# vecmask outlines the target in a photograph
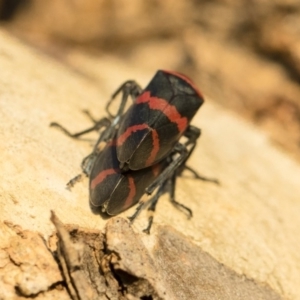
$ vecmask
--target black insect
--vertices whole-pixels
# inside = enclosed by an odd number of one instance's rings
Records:
[[[82,161],[82,171],[89,177],[90,201],[92,207],[98,207],[109,215],[116,215],[139,202],[144,193],[151,194],[157,190],[148,202],[149,210],[154,211],[159,198],[170,183],[170,197],[173,204],[185,210],[191,218],[192,212],[189,208],[175,200],[175,185],[177,176],[181,175],[184,169],[190,170],[196,178],[217,183],[217,180],[201,177],[194,171],[186,166],[186,162],[193,151],[200,134],[200,129],[190,125],[190,121],[204,101],[203,97],[190,79],[176,72],[164,71],[158,71],[144,90],[134,81],[127,81],[114,93],[107,106],[108,117],[97,121],[92,118],[94,122],[93,126],[76,134],[72,134],[56,122],[50,125],[58,127],[71,137],[76,138],[95,130],[102,130],[91,154]],[[122,100],[116,115],[112,115],[109,110],[110,105],[117,95],[122,92]],[[136,212],[130,219],[133,221],[145,204],[141,201]],[[129,96],[133,99],[133,104],[125,111],[125,107]],[[80,175],[69,181],[68,186],[72,186],[82,176]],[[149,232],[154,217],[150,217],[146,231]],[[100,150],[99,146],[102,142],[106,143],[105,149]]]

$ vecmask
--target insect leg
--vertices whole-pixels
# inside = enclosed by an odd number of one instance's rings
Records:
[[[124,112],[125,106],[127,102],[129,95],[135,102],[136,97],[140,95],[142,89],[136,82],[132,80],[129,80],[125,82],[117,89],[108,102],[106,106],[106,110],[108,114],[111,118],[120,117]],[[110,109],[109,111],[110,106],[116,97],[119,93],[122,93],[122,98],[121,103],[119,107],[119,109],[116,115],[111,114]]]
[[[175,171],[171,179],[171,187],[170,196],[170,200],[173,205],[179,209],[182,209],[186,211],[188,215],[188,218],[191,218],[193,215],[192,210],[186,206],[181,203],[176,201],[175,198],[175,191],[177,176],[176,172]]]
[[[195,179],[198,179],[206,182],[210,182],[215,184],[220,185],[220,183],[218,179],[214,178],[207,177],[197,174],[199,173],[194,170],[194,169],[190,167],[185,165],[184,168],[184,170],[188,170],[190,172],[194,175]]]
[[[89,176],[95,160],[97,156],[97,154],[94,150],[93,152],[83,159],[82,163],[81,164],[82,173],[78,174],[67,183],[67,188],[70,189],[77,183],[81,181],[84,177],[88,177]]]
[[[200,137],[201,133],[201,129],[195,126],[191,125],[189,125],[185,131],[183,135],[189,140],[185,143],[186,146],[190,144],[196,144],[197,139]]]
[[[185,146],[192,145],[188,155],[185,160],[182,164],[180,169],[179,169],[177,173],[180,177],[182,173],[185,169],[186,170],[190,171],[194,176],[197,179],[208,182],[211,182],[219,185],[220,184],[218,180],[214,178],[210,178],[199,175],[197,172],[190,167],[185,164],[188,159],[194,150],[196,146],[197,140],[200,136],[201,134],[201,130],[193,125],[189,125],[187,129],[184,134],[184,135],[187,139]]]
[[[148,234],[150,234],[150,230],[153,222],[153,213],[155,210],[159,199],[164,192],[165,191],[165,187],[168,181],[167,179],[166,181],[161,184],[155,194],[155,195],[150,198],[146,203],[144,202],[140,202],[134,214],[130,217],[127,218],[130,220],[131,224],[140,213],[143,208],[148,204],[150,204],[149,208],[148,206],[148,211],[151,211],[152,213],[150,217],[148,219],[148,226],[142,231]]]
[[[89,110],[84,109],[84,110],[81,111],[95,124],[98,123],[98,120],[93,117]]]
[[[133,222],[137,217],[140,213],[141,211],[144,207],[145,203],[142,201],[140,201],[137,207],[135,213],[131,216],[127,218],[129,219],[132,224]]]
[[[152,214],[149,216],[148,221],[148,226],[142,231],[148,234],[150,234],[150,230],[152,226],[153,222],[155,209],[159,199],[165,191],[165,188],[168,182],[168,180],[165,180],[158,189],[155,195],[149,200],[150,204],[149,208],[148,209]]]
[[[174,148],[173,153],[170,155],[171,157],[176,154],[180,154],[175,158],[171,161],[171,162],[161,173],[146,189],[146,193],[148,194],[152,194],[152,193],[158,186],[163,184],[167,179],[171,177],[176,170],[185,162],[189,155],[189,151],[185,145],[178,143],[177,143]]]
[[[50,123],[51,128],[52,127],[56,127],[60,129],[62,131],[68,136],[76,139],[83,135],[84,135],[93,131],[97,131],[101,129],[102,127],[106,127],[106,128],[110,126],[111,122],[108,118],[103,118],[98,121],[91,127],[79,132],[75,133],[71,133],[65,128],[61,125],[55,122]]]

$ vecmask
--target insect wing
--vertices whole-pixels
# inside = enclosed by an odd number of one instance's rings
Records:
[[[126,173],[122,174],[122,178],[116,187],[111,196],[111,201],[108,202],[106,210],[109,215],[116,215],[124,211],[139,202],[139,201],[144,194],[146,189],[153,181],[158,175],[162,169],[165,165],[164,163],[160,163],[155,165],[148,168],[136,171],[130,171]]]
[[[202,96],[189,79],[177,73],[162,71],[158,71],[149,84],[126,113],[122,119],[118,132],[117,145],[117,155],[120,162],[128,164],[130,170],[138,170],[153,165],[165,157],[172,149],[189,124],[195,114],[204,101]]]
[[[119,165],[116,154],[116,146],[112,142],[107,144],[105,148],[98,155],[94,163],[90,176],[90,202],[92,206],[98,207],[102,206],[110,199],[111,195],[119,181],[121,180],[122,176],[120,172]]]

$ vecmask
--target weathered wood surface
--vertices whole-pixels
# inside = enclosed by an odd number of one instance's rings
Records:
[[[192,122],[201,127],[204,132],[189,164],[202,174],[220,179],[221,186],[198,181],[188,176],[178,180],[176,199],[193,209],[194,216],[190,221],[172,206],[164,194],[158,205],[151,237],[140,233],[147,221],[147,214],[143,213],[133,225],[136,235],[131,241],[130,234],[117,234],[119,243],[139,243],[145,247],[144,251],[155,261],[152,271],[171,284],[158,287],[153,280],[146,278],[155,292],[156,297],[163,297],[163,288],[171,293],[168,299],[191,299],[197,295],[197,299],[252,299],[249,295],[254,295],[253,299],[300,299],[300,237],[299,233],[300,221],[300,166],[273,146],[261,132],[238,117],[214,105],[208,100]],[[90,151],[95,135],[90,135],[90,142],[71,140],[59,131],[49,127],[49,122],[56,121],[66,125],[71,131],[77,131],[89,126],[90,122],[80,110],[88,109],[97,117],[105,116],[104,108],[106,101],[117,86],[125,80],[131,78],[137,79],[143,86],[153,74],[134,69],[122,62],[109,57],[97,58],[88,57],[78,52],[70,53],[63,64],[0,31],[0,109],[1,127],[0,222],[0,289],[6,293],[0,299],[16,299],[35,294],[40,299],[68,299],[67,290],[59,283],[63,280],[55,261],[48,258],[49,253],[43,244],[32,231],[39,232],[46,241],[55,229],[50,220],[50,210],[54,211],[62,222],[91,230],[102,231],[107,221],[91,213],[88,203],[87,180],[77,185],[69,192],[64,185],[72,177],[80,172],[80,161]],[[172,268],[171,260],[180,261],[182,270],[191,269],[192,274],[185,273],[181,278]],[[120,267],[123,271],[130,260],[115,243],[110,247],[124,260]],[[170,246],[174,248],[169,257],[163,246],[163,240],[167,240]],[[120,216],[126,217],[134,212],[134,208]],[[45,278],[42,283],[33,281],[37,278]],[[107,240],[111,231],[108,226],[106,234]],[[192,283],[187,281],[190,277],[196,279]],[[180,252],[177,247],[187,247]],[[178,242],[171,242],[175,235]],[[228,285],[221,286],[228,278]],[[193,268],[194,261],[199,268]],[[201,259],[207,263],[200,264]]]

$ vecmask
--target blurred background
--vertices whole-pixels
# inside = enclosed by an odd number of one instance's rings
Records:
[[[19,39],[62,62],[81,74],[93,78],[97,83],[97,75],[80,67],[77,60],[72,59],[75,53],[83,53],[91,58],[91,61],[112,59],[125,62],[130,66],[144,70],[171,69],[185,73],[194,80],[209,100],[218,102],[222,106],[253,122],[267,133],[273,142],[296,159],[300,160],[300,0],[181,0],[154,0],[148,1],[130,0],[0,0],[0,26]]]

